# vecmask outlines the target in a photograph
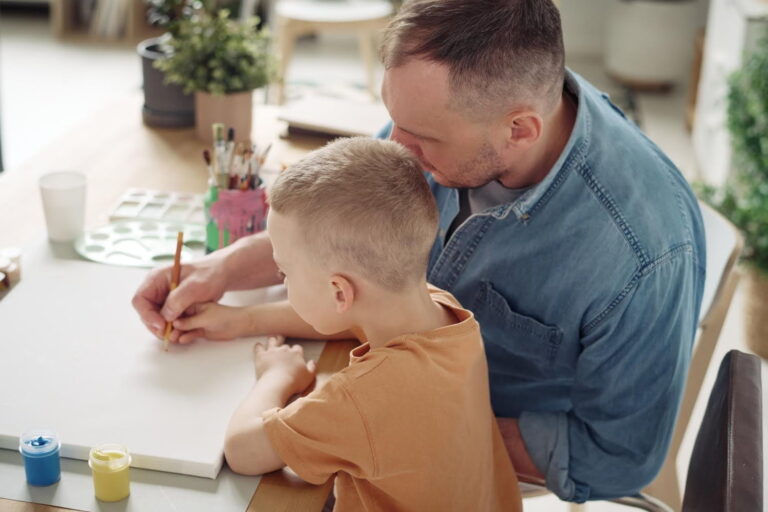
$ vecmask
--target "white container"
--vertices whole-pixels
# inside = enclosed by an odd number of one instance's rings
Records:
[[[71,171],[58,171],[45,174],[39,179],[39,183],[49,239],[56,242],[72,242],[83,232],[85,211],[86,178],[82,173]]]
[[[620,1],[615,0],[612,4],[609,14],[606,34],[605,65],[609,74],[620,81],[636,86],[658,87],[670,85],[685,80],[691,69],[698,18],[698,2],[691,0],[668,1],[650,0]]]

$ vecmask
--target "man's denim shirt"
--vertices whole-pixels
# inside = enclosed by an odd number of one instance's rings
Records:
[[[653,480],[664,460],[684,387],[704,287],[705,267],[704,229],[697,201],[675,165],[602,93],[569,70],[566,85],[578,99],[578,115],[567,146],[546,178],[512,203],[501,205],[470,216],[447,241],[444,237],[459,209],[458,190],[441,186],[426,174],[440,210],[439,233],[430,255],[428,281],[453,293],[464,306],[473,311],[481,324],[489,366],[492,404],[497,417],[518,417],[524,442],[536,466],[546,476],[547,486],[561,498],[577,502],[633,494]]]

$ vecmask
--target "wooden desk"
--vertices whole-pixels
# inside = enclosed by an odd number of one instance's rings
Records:
[[[108,223],[107,214],[126,190],[130,187],[196,193],[205,191],[207,174],[202,158],[203,145],[196,140],[193,130],[172,130],[148,129],[141,122],[141,93],[120,101],[81,124],[77,129],[49,146],[40,154],[19,168],[0,175],[0,247],[21,246],[44,231],[45,225],[37,182],[39,175],[49,170],[77,170],[86,174],[88,180],[86,214],[86,228]],[[332,487],[331,481],[321,486],[314,486],[301,481],[285,470],[263,476],[246,512],[271,511],[320,511]],[[253,139],[260,144],[274,142],[266,167],[276,169],[282,163],[292,163],[309,151],[323,144],[325,140],[309,137],[293,137],[289,140],[278,138],[286,127],[277,120],[277,107],[258,105],[255,110]],[[357,343],[341,341],[327,344],[318,363],[318,382],[322,383],[330,375],[347,365],[349,352]],[[47,512],[71,510],[10,500],[0,499],[0,509],[18,512]]]

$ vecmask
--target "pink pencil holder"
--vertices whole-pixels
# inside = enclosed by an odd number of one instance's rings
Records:
[[[255,189],[243,190],[229,189],[219,190],[217,199],[209,207],[210,223],[216,228],[207,230],[207,246],[211,251],[226,246],[241,238],[265,229],[268,207],[266,190],[262,184]]]

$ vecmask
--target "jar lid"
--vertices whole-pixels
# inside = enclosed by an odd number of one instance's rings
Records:
[[[13,263],[20,264],[21,257],[22,253],[18,247],[6,247],[1,249],[0,250],[0,256],[10,259]]]
[[[129,466],[131,462],[131,458],[127,449],[124,445],[107,443],[93,447],[90,451],[88,464],[92,469],[105,472],[112,472],[121,470]]]
[[[54,452],[60,448],[60,441],[56,433],[50,430],[37,429],[39,430],[31,430],[23,433],[20,438],[19,449],[23,455],[40,456]]]

